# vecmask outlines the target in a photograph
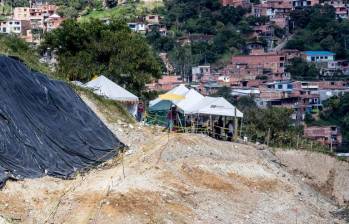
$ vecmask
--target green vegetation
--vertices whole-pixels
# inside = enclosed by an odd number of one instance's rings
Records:
[[[30,48],[28,44],[24,41],[20,39],[15,36],[4,35],[0,35],[0,54],[1,54],[18,58],[23,61],[26,65],[32,69],[32,70],[47,74],[51,74],[51,72],[49,68],[45,65],[39,62],[39,55],[34,49]]]
[[[323,6],[318,5],[302,10],[301,9],[291,12],[291,18],[294,20],[296,28],[295,36],[287,43],[286,48],[292,49],[305,50],[326,50],[335,52],[337,59],[343,59],[348,58],[349,54],[348,44],[349,36],[349,22],[346,20],[337,20],[335,16],[335,9],[332,7],[327,5]]]
[[[223,7],[218,0],[170,0],[165,2],[164,7],[155,9],[155,13],[158,13],[164,17],[163,22],[169,30],[167,37],[163,36],[156,30],[147,34],[147,41],[159,52],[165,52],[169,53],[170,60],[178,74],[185,76],[189,75],[191,67],[195,65],[219,62],[222,57],[236,53],[240,53],[245,46],[247,35],[251,30],[250,26],[247,20],[251,20],[251,17],[243,17],[248,11],[241,7]],[[193,40],[189,46],[184,43],[189,34],[196,37],[197,40]]]
[[[335,125],[340,126],[343,137],[344,142],[349,142],[349,93],[347,93],[339,96],[335,96],[329,99],[323,103],[324,107],[323,111],[320,114],[320,119],[317,120],[311,119],[308,120],[308,124],[311,125],[327,126],[328,125]]]
[[[56,51],[59,62],[57,73],[69,80],[89,81],[92,77],[103,74],[119,84],[138,94],[144,89],[145,84],[150,82],[154,78],[161,77],[160,66],[156,57],[147,44],[145,38],[138,34],[130,31],[123,21],[117,20],[113,20],[108,25],[98,20],[93,20],[83,23],[79,23],[74,20],[66,20],[60,28],[46,34],[44,41],[41,45],[42,51],[46,51],[48,48]]]
[[[318,80],[319,78],[319,69],[317,69],[315,64],[310,64],[301,58],[292,58],[286,68],[286,72],[288,72],[290,73],[293,80],[305,80],[309,81],[314,80]]]
[[[126,4],[119,5],[116,7],[110,7],[105,9],[101,9],[88,7],[84,10],[82,11],[81,16],[78,21],[87,21],[91,19],[112,19],[110,18],[118,19],[122,19],[128,22],[132,22],[136,19],[141,16],[144,16],[152,12],[158,10],[156,9],[163,6],[163,4],[161,3],[141,3],[129,2]]]
[[[91,91],[90,90],[73,85],[70,86],[80,95],[84,97],[85,96],[86,97],[94,103],[95,103],[98,108],[108,121],[108,122],[115,123],[119,121],[121,121],[129,123],[135,123],[135,120],[121,104],[115,101],[106,99],[106,98],[99,96],[95,94]]]
[[[127,21],[131,21],[137,17],[137,15],[141,13],[141,11],[138,11],[136,5],[132,4],[126,4],[128,5],[124,5],[109,9],[99,10],[89,10],[85,11],[83,15],[79,18],[79,21],[84,22],[88,21],[91,19],[105,19],[110,18],[119,19],[123,19]]]

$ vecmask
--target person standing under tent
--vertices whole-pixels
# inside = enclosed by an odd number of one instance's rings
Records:
[[[144,108],[145,110],[143,102],[140,101],[138,104],[137,109],[137,113],[136,118],[138,122],[141,122],[143,120]]]
[[[175,105],[172,105],[170,109],[167,114],[168,126],[168,130],[171,131],[175,128],[174,127],[177,117],[177,109]]]
[[[224,124],[224,122],[222,116],[220,116],[218,122],[218,126],[217,124],[218,128],[217,129],[218,131],[217,136],[218,134],[218,139],[222,139]]]

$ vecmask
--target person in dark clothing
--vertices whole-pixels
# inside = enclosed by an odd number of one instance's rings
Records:
[[[217,137],[215,138],[219,139],[222,139],[222,130],[224,126],[224,123],[222,117],[219,117],[218,121],[216,125],[216,135]]]
[[[141,102],[138,103],[137,112],[136,118],[138,122],[141,122],[143,119],[144,110],[144,106],[143,102],[139,101]]]
[[[176,125],[177,113],[177,109],[175,105],[172,105],[169,111],[168,112],[167,116],[168,124],[168,130],[171,131],[173,130],[175,125]]]

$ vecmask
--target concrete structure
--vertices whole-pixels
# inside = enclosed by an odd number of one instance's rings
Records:
[[[60,16],[56,14],[54,14],[50,16],[45,20],[46,31],[49,32],[53,30],[58,28],[64,20],[65,19]]]
[[[335,148],[340,145],[341,145],[342,141],[342,136],[340,130],[337,126],[329,126],[323,127],[316,126],[312,127],[305,127],[304,130],[304,136],[310,139],[316,140],[322,144],[327,145],[330,147]]]
[[[319,0],[292,0],[292,4],[294,8],[301,8],[306,7],[313,6],[317,4],[319,4]]]
[[[11,19],[13,20],[9,20],[0,22],[0,33],[11,34],[15,34],[21,36],[21,35],[25,35],[27,31],[28,30],[30,29],[30,25],[29,21],[21,20],[17,20]]]
[[[145,17],[145,21],[149,24],[160,24],[161,18],[161,16],[157,15],[148,15]]]
[[[141,33],[146,33],[147,30],[147,26],[143,23],[129,23],[127,24],[130,29],[134,32]]]
[[[334,61],[335,57],[335,53],[334,52],[324,51],[305,51],[304,53],[303,51],[304,59],[308,62],[317,62],[315,63],[324,62],[329,62]]]
[[[175,76],[165,75],[167,76],[162,76],[162,78],[156,81],[146,85],[147,89],[151,91],[168,91],[182,84],[183,84],[183,82],[180,76]]]
[[[200,81],[203,77],[204,76],[210,76],[211,74],[211,69],[210,65],[202,65],[200,66],[192,67],[192,82],[196,82]]]

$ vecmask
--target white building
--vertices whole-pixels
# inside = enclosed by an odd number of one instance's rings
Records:
[[[304,54],[304,56],[307,62],[314,62],[318,63],[323,62],[329,62],[334,61],[335,57],[335,53],[327,51],[305,51]]]
[[[142,33],[146,33],[147,29],[145,24],[143,23],[128,23],[128,24],[129,30],[130,28],[133,32]]]
[[[211,70],[210,65],[202,65],[200,66],[192,67],[192,80],[193,82],[200,81],[200,80],[203,76],[208,75],[208,77],[211,73]]]
[[[18,35],[25,34],[28,29],[30,29],[30,25],[29,21],[13,20],[8,20],[6,21],[1,21],[0,26],[0,33],[11,34],[16,34]]]

